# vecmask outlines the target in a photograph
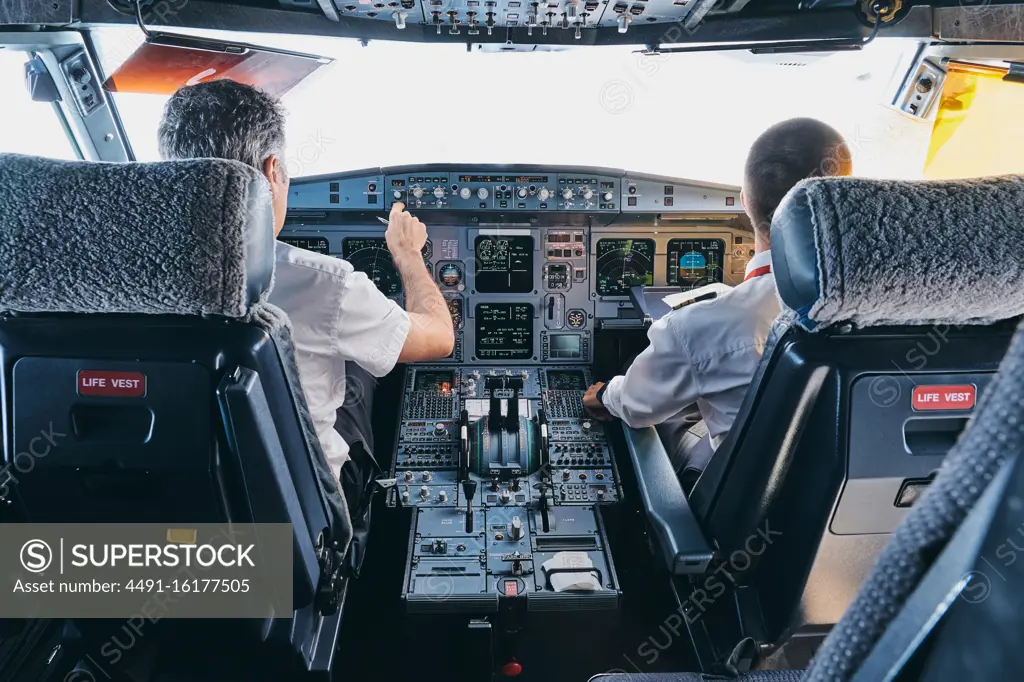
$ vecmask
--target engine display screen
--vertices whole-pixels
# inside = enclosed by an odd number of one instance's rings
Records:
[[[482,293],[528,293],[533,291],[533,238],[529,236],[508,236],[480,235],[475,238],[474,248],[476,256],[475,261],[475,290]]]
[[[304,250],[329,255],[329,249],[328,240],[324,237],[279,237],[279,241]]]
[[[628,295],[630,287],[653,284],[655,244],[653,239],[623,239],[608,238],[597,241],[597,291],[600,296]]]
[[[479,303],[475,309],[476,337],[475,353],[478,358],[492,360],[506,360],[527,359],[531,357],[533,345],[533,305],[526,303]]]
[[[452,392],[454,384],[454,371],[436,371],[424,372],[416,371],[414,390],[448,394]]]
[[[689,289],[723,281],[723,260],[726,247],[723,239],[671,239],[668,244],[667,265],[667,283]]]
[[[582,371],[569,371],[549,371],[546,373],[548,390],[560,390],[585,391],[587,387],[585,384],[585,378]]]

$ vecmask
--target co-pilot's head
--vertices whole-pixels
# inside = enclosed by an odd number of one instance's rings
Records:
[[[258,88],[228,80],[217,80],[180,88],[166,103],[158,131],[159,152],[164,159],[219,158],[239,161],[259,170],[269,181],[272,193],[276,235],[283,227],[286,211],[289,181],[285,167],[285,113],[279,102]]]
[[[797,183],[806,178],[822,176],[846,176],[852,174],[852,160],[850,151],[840,133],[823,122],[810,118],[794,118],[774,125],[759,136],[752,145],[745,164],[741,200],[763,249],[770,244],[770,225],[775,211],[784,197]]]

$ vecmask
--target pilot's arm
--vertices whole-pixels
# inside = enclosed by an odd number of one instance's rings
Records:
[[[698,378],[691,361],[690,354],[675,327],[684,315],[669,314],[653,323],[648,333],[650,344],[633,362],[624,375],[614,377],[606,384],[598,383],[589,388],[583,401],[590,415],[599,419],[621,418],[629,427],[640,428],[660,424],[674,417],[694,404],[700,395]]]
[[[424,263],[421,251],[427,239],[426,229],[422,222],[404,210],[405,205],[397,201],[391,209],[389,226],[385,235],[387,244],[404,285],[406,308],[409,319],[408,334],[404,337],[398,360],[402,362],[430,361],[447,357],[453,352],[455,337],[452,319],[447,303]]]

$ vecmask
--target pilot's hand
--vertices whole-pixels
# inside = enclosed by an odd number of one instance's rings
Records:
[[[592,417],[601,421],[611,421],[614,417],[607,409],[597,395],[602,386],[604,386],[604,382],[597,382],[588,388],[584,396],[583,401],[584,406],[588,414]]]
[[[420,220],[405,211],[405,205],[400,202],[395,202],[392,207],[389,218],[389,224],[385,234],[386,242],[389,250],[396,259],[400,257],[408,257],[414,255],[421,258],[421,251],[425,244],[427,238],[426,227]]]

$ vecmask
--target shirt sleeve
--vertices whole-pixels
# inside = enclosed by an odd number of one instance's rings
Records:
[[[404,345],[410,329],[409,315],[396,303],[382,294],[363,272],[353,271],[346,277],[335,327],[335,351],[352,360],[376,377],[382,377],[393,369]]]
[[[633,362],[624,375],[613,377],[603,395],[603,403],[611,414],[621,419],[630,427],[641,428],[665,422],[696,402],[700,394],[699,381],[688,350],[673,327],[672,313],[656,321],[648,332],[650,344]]]

